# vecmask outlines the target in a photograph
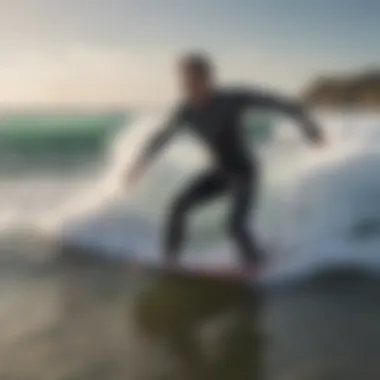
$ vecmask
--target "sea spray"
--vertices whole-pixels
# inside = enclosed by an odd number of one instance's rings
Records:
[[[293,276],[328,266],[350,264],[376,270],[379,266],[379,245],[380,185],[377,174],[380,163],[379,132],[380,116],[373,114],[318,114],[327,135],[328,145],[320,150],[308,145],[294,122],[279,119],[268,138],[262,144],[255,142],[254,133],[250,134],[252,143],[261,159],[263,176],[257,210],[252,221],[252,227],[268,250],[277,273]],[[202,146],[186,133],[180,134],[154,163],[152,168],[133,191],[125,187],[125,174],[147,139],[165,121],[165,113],[142,116],[135,121],[119,126],[119,132],[106,141],[104,155],[81,160],[63,174],[61,165],[43,176],[36,176],[33,171],[18,178],[2,180],[1,196],[5,200],[1,220],[2,229],[11,229],[21,225],[49,233],[61,241],[80,246],[84,245],[112,256],[122,256],[131,251],[154,258],[158,256],[167,207],[171,199],[190,178],[208,163],[208,157]],[[232,262],[236,259],[226,235],[223,222],[229,203],[222,199],[195,213],[190,225],[189,243],[183,260],[214,263]]]

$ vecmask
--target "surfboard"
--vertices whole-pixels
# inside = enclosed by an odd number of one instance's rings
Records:
[[[239,281],[248,282],[254,282],[259,276],[260,268],[248,272],[245,268],[236,266],[220,265],[211,266],[191,265],[187,263],[179,263],[175,265],[168,265],[161,261],[152,262],[148,261],[138,260],[136,258],[128,260],[126,267],[127,267],[127,270],[135,273],[148,272],[160,275],[184,277],[189,278],[205,278],[219,280]]]

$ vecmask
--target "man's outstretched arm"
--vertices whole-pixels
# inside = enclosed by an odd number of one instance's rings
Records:
[[[151,137],[141,153],[140,154],[129,172],[127,176],[127,183],[131,185],[138,180],[158,154],[167,144],[175,134],[181,121],[181,115],[177,112],[172,115],[162,128]]]
[[[286,97],[282,97],[262,91],[253,91],[243,95],[244,100],[247,105],[259,108],[270,109],[284,114],[296,120],[299,124],[305,137],[310,141],[316,144],[322,144],[326,141],[322,130],[316,122],[314,121],[309,113],[301,103]]]

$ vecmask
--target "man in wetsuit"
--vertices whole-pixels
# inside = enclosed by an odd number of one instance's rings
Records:
[[[219,89],[215,87],[213,67],[207,57],[197,54],[190,54],[180,59],[179,72],[185,97],[163,129],[151,140],[129,174],[127,180],[130,184],[138,178],[160,150],[184,124],[206,145],[214,161],[213,167],[201,174],[186,188],[172,204],[167,224],[164,251],[167,262],[174,265],[183,245],[187,217],[190,211],[199,205],[220,195],[227,194],[231,197],[232,207],[228,222],[228,230],[238,249],[243,265],[254,268],[260,262],[261,256],[256,240],[249,230],[248,220],[250,211],[255,202],[259,178],[259,170],[256,158],[252,158],[251,148],[241,124],[242,113],[248,108],[267,109],[283,113],[297,120],[307,138],[315,144],[323,144],[323,137],[319,128],[308,116],[305,110],[297,103],[255,90],[235,89]]]

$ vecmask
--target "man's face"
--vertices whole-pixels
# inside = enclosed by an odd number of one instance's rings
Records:
[[[180,79],[182,90],[187,98],[192,101],[197,102],[201,102],[209,95],[211,88],[211,84],[209,79],[200,73],[196,71],[189,68],[180,68]]]

